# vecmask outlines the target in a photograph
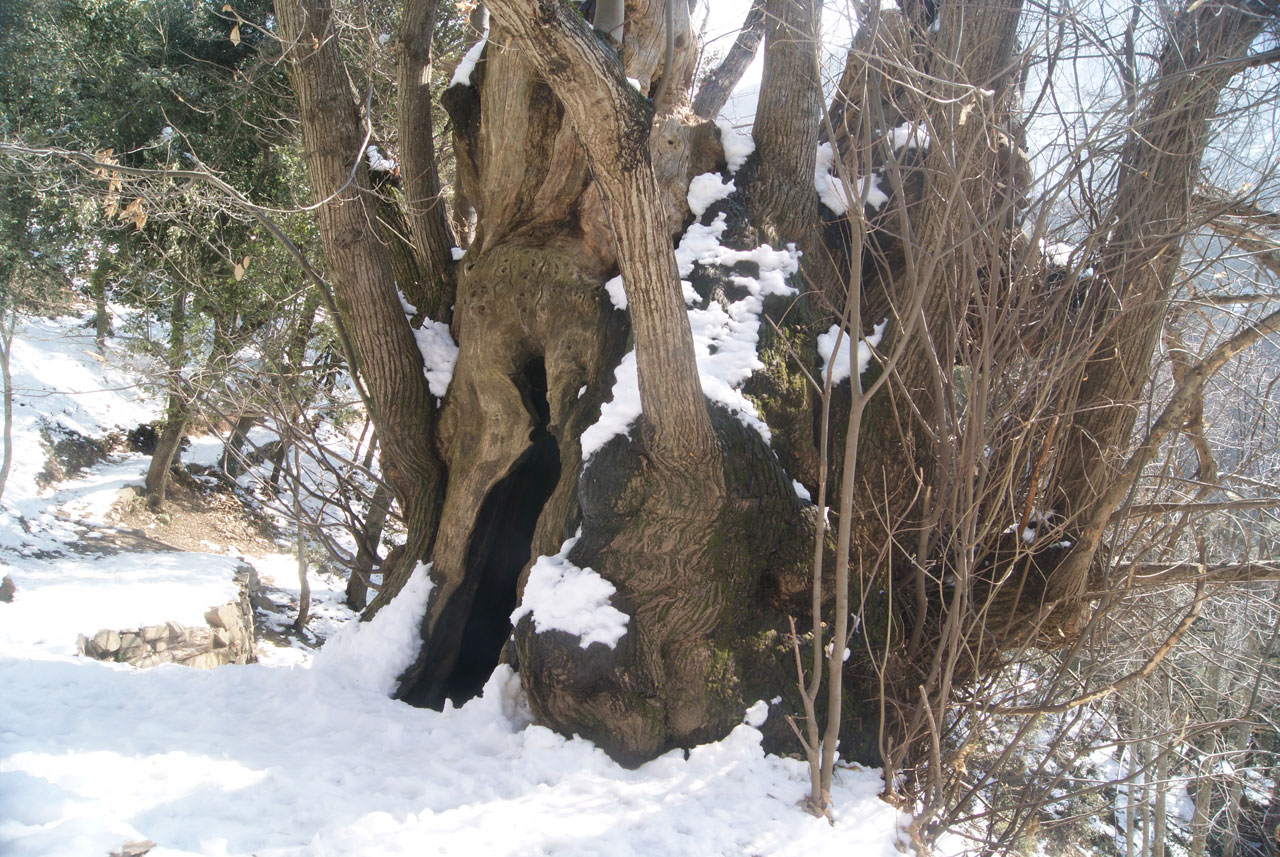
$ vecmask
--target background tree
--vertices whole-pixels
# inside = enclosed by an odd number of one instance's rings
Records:
[[[168,400],[145,490],[155,507],[164,501],[170,470],[191,418],[200,411],[198,395],[209,384],[191,374],[224,375],[229,358],[269,316],[277,281],[255,225],[223,202],[163,176],[163,171],[194,167],[217,172],[263,204],[291,202],[290,155],[277,145],[290,137],[279,111],[282,81],[263,67],[263,47],[273,44],[261,29],[242,27],[236,16],[205,6],[191,7],[159,0],[147,3],[61,4],[18,3],[9,8],[12,25],[0,42],[4,63],[14,70],[4,84],[4,122],[13,139],[32,147],[51,139],[95,154],[106,165],[153,172],[159,177],[142,185],[113,168],[98,168],[97,182],[47,183],[33,191],[24,224],[29,263],[51,270],[95,302],[99,343],[110,330],[109,300],[155,314],[167,327],[167,343],[158,355],[158,382]],[[84,206],[86,190],[99,204]]]

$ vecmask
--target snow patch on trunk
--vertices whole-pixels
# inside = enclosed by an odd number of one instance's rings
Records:
[[[628,308],[628,304],[623,281],[620,275],[612,278],[605,283],[605,288],[612,304],[616,309],[624,311]]]
[[[730,173],[735,173],[746,161],[755,148],[755,143],[751,136],[739,131],[725,119],[717,120],[716,124],[721,133],[721,140]]]
[[[374,145],[369,145],[366,150],[366,155],[369,169],[374,172],[393,173],[398,167],[398,163],[392,158],[387,157],[383,155],[378,146]]]
[[[859,207],[870,206],[878,211],[890,198],[882,189],[879,182],[882,177],[878,172],[859,177],[855,180],[856,190],[851,190],[842,179],[832,173],[834,166],[834,153],[830,143],[823,143],[818,147],[815,165],[815,187],[823,204],[836,214],[846,214],[856,201],[861,201]]]
[[[430,392],[438,398],[444,397],[451,381],[459,350],[451,335],[447,324],[429,319],[424,319],[422,327],[413,331],[415,339],[424,361],[424,374],[428,381]]]
[[[634,349],[626,354],[615,371],[615,382],[612,392],[612,399],[602,406],[599,420],[582,433],[580,440],[583,461],[587,460],[614,436],[627,433],[631,425],[642,411],[638,385],[636,357]]]
[[[513,625],[526,615],[531,615],[538,633],[559,630],[579,637],[582,649],[597,641],[612,649],[626,632],[629,617],[611,605],[608,600],[616,591],[616,587],[591,568],[578,568],[566,556],[582,535],[580,527],[576,535],[564,542],[559,553],[554,556],[540,556],[531,569],[520,606],[510,615]]]
[[[710,172],[696,176],[692,179],[688,189],[687,199],[690,209],[694,216],[700,218],[705,212],[709,206],[731,195],[736,189],[734,181],[724,182],[718,173]]]
[[[442,399],[446,395],[456,364],[459,348],[453,338],[447,324],[424,317],[420,328],[411,328],[417,345],[424,361],[424,375],[428,381],[430,391],[432,395]],[[403,310],[408,318],[418,313],[416,308],[397,288],[397,293]]]
[[[449,83],[449,87],[457,85],[471,85],[471,76],[487,43],[488,31],[486,30],[480,40],[468,50],[459,63]]]
[[[764,300],[770,296],[793,296],[797,291],[786,283],[786,277],[797,272],[800,254],[793,244],[779,251],[766,244],[744,252],[721,246],[720,239],[728,225],[723,211],[708,225],[694,222],[687,230],[675,252],[680,277],[690,276],[696,265],[730,267],[740,262],[753,262],[759,268],[757,277],[735,275],[728,278],[746,294],[726,305],[712,299],[704,309],[693,305],[687,312],[693,336],[697,368],[704,394],[733,413],[741,422],[759,432],[767,443],[771,440],[770,429],[741,389],[754,371],[763,367],[757,351]],[[581,435],[582,456],[585,462],[613,436],[626,433],[642,409],[639,393],[634,350],[626,355],[616,371],[612,400],[602,406],[600,418]],[[605,284],[615,308],[625,309],[626,301],[620,276]],[[687,305],[701,300],[688,280],[680,280]]]
[[[851,338],[848,330],[842,331],[838,325],[833,325],[828,332],[817,337],[817,346],[819,354],[822,358],[822,377],[825,378],[829,366],[831,366],[832,384],[837,384],[850,378],[850,354],[849,345]],[[858,349],[858,372],[860,376],[866,370],[872,354],[871,349],[877,347],[881,342],[887,323],[887,318],[874,327],[872,334],[859,342]],[[839,340],[838,351],[832,364],[832,352]]]

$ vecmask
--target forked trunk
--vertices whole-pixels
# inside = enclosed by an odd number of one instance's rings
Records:
[[[1023,336],[1036,276],[1021,230],[1029,173],[1016,116],[1020,1],[887,4],[868,19],[825,127],[815,48],[820,5],[812,0],[765,0],[765,81],[755,133],[759,151],[737,177],[737,190],[698,219],[729,248],[796,241],[821,302],[767,300],[752,402],[773,430],[772,442],[703,396],[687,308],[725,310],[761,266],[755,259],[696,267],[686,297],[672,245],[691,223],[688,180],[707,171],[730,177],[717,129],[685,107],[695,56],[687,2],[650,0],[599,4],[595,22],[559,0],[492,0],[489,36],[469,74],[442,95],[452,123],[458,197],[474,215],[474,234],[457,268],[441,257],[448,231],[439,205],[424,87],[431,0],[407,3],[400,74],[409,211],[402,222],[371,201],[361,131],[326,0],[278,0],[276,7],[301,116],[308,170],[339,313],[367,387],[386,477],[404,513],[410,544],[389,563],[371,614],[397,593],[418,561],[430,561],[432,584],[417,661],[401,676],[399,696],[432,707],[474,696],[501,657],[514,659],[538,722],[592,739],[628,763],[726,734],[754,700],[782,695],[781,712],[798,712],[787,616],[807,613],[818,508],[797,498],[791,478],[817,479],[815,400],[804,376],[819,370],[811,317],[841,313],[849,281],[860,283],[863,302],[845,318],[888,321],[881,363],[866,380],[893,379],[861,410],[856,452],[842,453],[833,427],[833,473],[846,455],[859,466],[842,487],[849,560],[863,573],[846,591],[855,607],[841,755],[873,760],[881,729],[874,701],[896,680],[912,694],[899,711],[946,709],[948,688],[982,666],[973,651],[999,653],[1047,593],[1078,593],[1098,539],[1089,531],[1067,560],[1014,548],[1024,578],[1004,585],[987,572],[1004,563],[1006,505],[1032,515],[1037,498],[1067,491],[1081,528],[1109,517],[1108,472],[1081,442],[1123,446],[1169,284],[1206,120],[1228,75],[1173,74],[1153,90],[1150,112],[1190,123],[1184,140],[1136,133],[1124,167],[1167,176],[1161,200],[1119,208],[1099,276],[1126,280],[1145,309],[1115,323],[1116,348],[1067,360]],[[1231,2],[1188,14],[1205,39],[1169,50],[1211,66],[1244,50],[1260,23]],[[594,636],[578,624],[548,619],[537,594],[590,571],[600,576],[613,632]],[[447,321],[458,350],[447,394],[431,396],[396,286],[435,321]],[[1024,365],[1029,376],[1058,360],[1054,404],[1073,406],[1056,436],[1028,417],[1004,365]],[[642,407],[626,430],[583,451],[583,434],[633,382]],[[820,209],[814,187],[819,139],[832,143],[834,178],[863,196]],[[1057,452],[1052,491],[1027,474],[1028,447],[1041,438]],[[1162,242],[1140,240],[1149,213],[1170,231]],[[770,716],[765,734],[789,740],[785,719]],[[1090,307],[1107,324],[1117,306]],[[885,184],[874,202],[870,171]],[[849,414],[847,392],[832,408]]]

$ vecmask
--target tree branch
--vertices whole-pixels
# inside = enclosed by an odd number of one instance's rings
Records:
[[[496,0],[489,5],[495,24],[511,36],[511,43],[552,88],[578,136],[605,201],[614,234],[635,337],[639,385],[644,415],[653,430],[653,452],[670,464],[693,465],[705,474],[719,474],[719,454],[697,373],[692,337],[684,305],[672,245],[662,228],[664,224],[648,147],[652,109],[648,101],[627,83],[616,52],[606,47],[566,3],[555,0]]]
[[[1181,583],[1200,582],[1221,584],[1226,583],[1241,583],[1280,580],[1280,562],[1273,561],[1209,564],[1188,561],[1176,563],[1133,563],[1114,566],[1114,575],[1127,577],[1132,575],[1136,582],[1165,586]]]
[[[1197,618],[1206,595],[1202,581],[1198,585],[1195,597],[1190,608],[1179,624],[1141,667],[1103,687],[1061,703],[1048,705],[1011,708],[999,707],[989,710],[991,714],[1005,715],[1037,715],[1061,713],[1102,699],[1116,692],[1124,686],[1137,679],[1149,676],[1165,658]]]
[[[733,44],[717,68],[705,79],[694,100],[692,108],[695,114],[705,119],[714,119],[722,110],[734,88],[754,58],[764,34],[764,0],[755,0],[752,5]]]

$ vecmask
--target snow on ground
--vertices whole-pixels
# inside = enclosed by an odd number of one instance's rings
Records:
[[[14,605],[8,605],[0,629],[0,656],[52,658],[76,655],[76,634],[91,636],[100,629],[120,630],[173,621],[186,625],[204,626],[204,611],[235,599],[239,593],[233,578],[238,561],[232,557],[184,552],[150,552],[99,556],[77,555],[22,562],[7,571],[16,581],[20,591]]]
[[[110,362],[121,357],[111,348],[101,356],[80,319],[66,318],[54,320],[35,318],[21,323],[12,344],[11,371],[14,394],[13,440],[15,452],[0,506],[0,547],[37,546],[44,530],[66,531],[55,523],[45,500],[39,497],[37,478],[46,465],[40,438],[42,421],[54,421],[87,437],[98,437],[113,429],[131,427],[157,418],[159,404],[145,393],[135,378],[111,367]],[[117,473],[102,471],[86,478],[98,482],[97,491],[82,493],[82,502],[93,506],[91,514],[102,511],[99,501],[120,486]],[[26,534],[22,521],[38,532]]]
[[[211,545],[222,552],[75,553],[72,539],[94,525],[121,483],[141,481],[146,457],[122,456],[42,494],[33,481],[43,459],[32,416],[52,406],[90,433],[151,418],[155,404],[130,405],[137,391],[97,360],[76,319],[21,324],[14,350],[18,401],[17,477],[6,491],[0,521],[0,569],[19,585],[14,602],[0,605],[0,852],[8,857],[103,857],[129,840],[153,840],[152,857],[259,855],[700,855],[847,853],[893,856],[902,816],[875,797],[883,784],[875,770],[840,769],[835,782],[836,825],[811,817],[796,805],[808,788],[805,763],[763,754],[758,730],[744,723],[722,742],[664,756],[636,770],[622,769],[591,743],[533,725],[516,676],[500,667],[476,701],[440,712],[412,708],[387,697],[393,671],[413,656],[411,640],[431,592],[424,568],[378,621],[336,634],[332,651],[261,647],[262,663],[203,671],[168,665],[142,670],[76,656],[75,634],[171,619],[195,623],[205,608],[229,599],[236,547]],[[292,556],[244,557],[279,588],[266,590],[272,598],[297,597]],[[321,601],[340,598],[340,580],[312,579]],[[44,365],[57,360],[64,370],[35,383]],[[197,458],[213,455],[208,442],[196,442]],[[63,377],[79,395],[57,386]]]
[[[419,561],[397,598],[367,623],[349,622],[328,640],[316,657],[315,668],[355,686],[389,697],[395,692],[400,674],[413,663],[419,651],[419,623],[426,611],[432,586],[429,576],[430,566]]]

